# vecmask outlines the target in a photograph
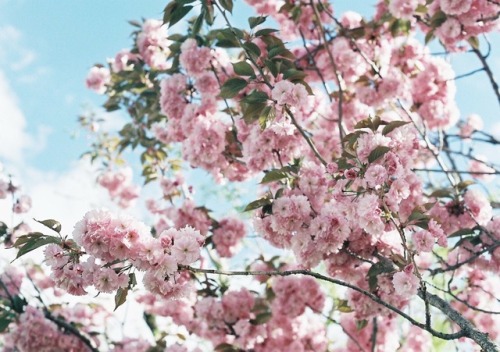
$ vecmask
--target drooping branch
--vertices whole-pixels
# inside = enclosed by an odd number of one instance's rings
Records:
[[[445,340],[454,340],[463,337],[469,337],[482,347],[485,352],[498,352],[498,348],[489,338],[487,334],[475,329],[471,323],[455,310],[445,301],[437,296],[426,292],[426,297],[425,302],[440,310],[445,314],[462,329],[455,333],[445,333],[435,330],[427,324],[422,323],[417,321],[407,314],[394,306],[386,302],[379,297],[372,293],[349,283],[307,270],[267,271],[227,271],[223,270],[195,268],[188,266],[180,266],[180,270],[186,270],[195,273],[215,274],[227,276],[256,276],[260,275],[269,276],[279,276],[302,275],[310,276],[320,280],[328,282],[354,290],[368,297],[375,302],[391,310],[404,318],[414,325],[432,334],[432,335]],[[421,298],[425,294],[420,289],[418,294]]]

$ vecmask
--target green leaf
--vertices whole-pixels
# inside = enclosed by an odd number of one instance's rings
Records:
[[[304,79],[307,75],[308,74],[303,71],[298,70],[294,69],[290,69],[286,71],[285,71],[282,78],[290,81],[300,80]]]
[[[473,234],[475,234],[475,233],[474,229],[470,229],[464,228],[466,229],[461,229],[454,232],[448,236],[449,238],[456,237],[461,237]]]
[[[239,350],[236,346],[226,343],[221,343],[215,347],[214,351],[219,352],[238,352]]]
[[[480,45],[479,39],[475,36],[472,36],[467,39],[468,42],[472,47],[473,48],[477,50],[479,49]]]
[[[264,130],[267,126],[269,121],[270,121],[274,120],[276,111],[274,107],[272,106],[266,106],[261,112],[259,118],[259,123],[262,130]]]
[[[410,222],[418,220],[418,221],[423,220],[429,220],[430,218],[429,216],[423,213],[419,210],[413,210],[409,217],[408,216],[408,221]]]
[[[376,161],[380,158],[384,156],[386,153],[390,151],[390,148],[385,146],[378,146],[369,154],[368,158],[368,162],[371,163],[375,162]]]
[[[368,277],[369,287],[372,292],[376,289],[378,283],[378,279],[377,276],[384,273],[390,273],[394,271],[395,271],[393,263],[389,260],[385,259],[381,259],[380,261],[372,265],[368,271],[367,275]]]
[[[248,95],[244,98],[241,100],[247,103],[251,104],[260,103],[265,103],[269,100],[269,96],[264,92],[256,90],[254,90]]]
[[[219,0],[220,5],[226,10],[232,13],[233,7],[233,1],[231,0]]]
[[[227,99],[235,97],[238,93],[240,91],[245,88],[248,84],[248,83],[245,79],[239,78],[231,78],[226,81],[221,88],[220,97]]]
[[[196,19],[193,24],[192,29],[192,34],[195,35],[199,33],[203,24],[204,15],[204,11],[202,10],[200,14]]]
[[[385,126],[382,131],[382,135],[386,135],[393,131],[393,130],[397,128],[405,125],[411,122],[399,121],[392,121]]]
[[[368,128],[372,130],[373,130],[373,123],[371,117],[366,118],[356,123],[354,127],[356,129]]]
[[[207,2],[207,5],[205,2],[203,3],[204,15],[205,20],[209,26],[213,25],[213,24],[215,17],[214,10],[214,6],[210,3]]]
[[[430,21],[431,27],[436,28],[440,26],[446,21],[447,17],[445,13],[441,11],[437,11],[431,18]]]
[[[257,17],[250,17],[248,18],[248,22],[250,26],[251,30],[260,24],[264,23],[267,17],[268,16],[261,16]]]
[[[242,101],[243,117],[244,121],[248,124],[250,124],[254,122],[259,119],[263,111],[267,106],[266,103],[248,103],[244,101]]]
[[[250,323],[253,325],[259,325],[267,323],[272,317],[272,313],[270,311],[267,311],[257,314],[255,318],[250,320]]]
[[[177,6],[172,12],[169,18],[169,27],[173,26],[175,24],[184,18],[190,11],[193,7],[192,5],[187,5],[189,6],[183,6],[181,7]]]
[[[15,315],[13,313],[3,309],[1,310],[0,311],[0,333],[5,331],[11,322],[15,319]]]
[[[266,197],[264,197],[250,203],[245,207],[244,212],[245,212],[257,209],[263,207],[263,206],[272,204],[272,200]]]
[[[255,59],[259,58],[261,54],[261,51],[259,47],[255,44],[251,42],[246,42],[242,44],[243,48],[245,49],[249,56]]]
[[[358,331],[362,329],[368,325],[368,321],[365,319],[361,320],[356,321],[356,327]]]
[[[448,197],[452,197],[452,193],[450,189],[439,189],[434,191],[428,196],[431,197],[439,198]]]
[[[241,76],[255,76],[255,74],[254,70],[250,64],[249,64],[245,61],[240,61],[242,62],[233,63],[233,68],[235,73]]]
[[[266,29],[257,30],[259,31],[255,32],[255,36],[257,37],[261,36],[265,36],[279,31],[277,29],[265,28]]]
[[[430,41],[432,41],[434,39],[435,35],[434,36],[434,31],[432,30],[428,32],[425,37],[424,42],[426,46]]]
[[[58,221],[52,219],[42,220],[41,221],[39,220],[33,219],[36,221],[39,223],[40,223],[52,230],[58,233],[60,233],[62,228],[61,225]]]
[[[284,46],[278,46],[271,48],[268,52],[268,56],[269,58],[273,58],[279,56],[291,59],[292,60],[296,59],[295,58],[294,54]]]
[[[272,182],[283,179],[288,177],[287,173],[284,172],[280,170],[274,169],[275,170],[268,171],[263,178],[260,183],[263,184],[267,183]]]
[[[5,223],[0,221],[0,237],[1,237],[5,236],[8,232],[8,227]]]
[[[459,191],[461,191],[474,184],[475,184],[475,182],[471,180],[465,180],[460,182],[456,185],[456,186]]]
[[[335,307],[335,309],[343,313],[349,313],[355,311],[348,305],[348,301],[346,300],[339,300]]]
[[[19,250],[15,259],[16,259],[40,247],[51,243],[60,244],[62,240],[60,238],[52,236],[48,236],[38,232],[34,232],[23,236],[20,236],[13,245],[15,248],[19,248]]]
[[[114,311],[116,311],[116,309],[124,303],[125,303],[127,298],[128,292],[128,288],[122,288],[120,287],[117,291],[115,297],[115,306]]]

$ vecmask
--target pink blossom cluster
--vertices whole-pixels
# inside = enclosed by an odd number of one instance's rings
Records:
[[[107,87],[111,82],[111,75],[109,69],[105,68],[106,67],[93,66],[89,71],[88,75],[87,75],[85,83],[87,88],[92,90],[99,94],[105,94]]]
[[[281,29],[281,36],[286,39],[293,39],[300,38],[301,35],[308,39],[315,39],[315,30],[317,27],[315,23],[315,11],[309,6],[301,6],[301,3],[290,8],[283,5],[294,4],[294,3],[281,0],[264,1],[260,0],[245,0],[249,5],[253,6],[259,15],[268,15],[278,22]],[[330,3],[323,1],[322,6],[318,6],[320,22],[328,24],[333,22],[333,10]],[[295,7],[299,9],[294,11]]]
[[[239,249],[240,242],[245,236],[245,224],[241,220],[234,218],[226,218],[218,221],[218,227],[213,230],[213,234],[212,241],[215,247],[216,251],[220,257],[230,257],[234,256]]]
[[[314,312],[321,312],[323,308],[325,300],[325,296],[316,280],[311,277],[301,277],[297,278],[293,277],[277,277],[272,280],[272,288],[276,296],[272,304],[272,313],[281,316],[286,316],[293,318],[304,314],[306,308],[310,308]]]
[[[266,298],[257,296],[245,288],[225,292],[220,299],[210,296],[201,298],[197,301],[192,298],[184,298],[175,302],[167,301],[159,296],[145,294],[138,298],[139,302],[145,305],[147,313],[171,317],[176,324],[184,326],[198,336],[209,340],[216,346],[223,344],[229,344],[246,350],[251,349],[262,352],[282,349],[304,351],[312,351],[323,350],[326,346],[325,332],[323,323],[315,316],[304,312],[307,306],[314,311],[322,311],[325,297],[318,284],[313,278],[286,277],[273,280],[272,288],[276,293],[276,297],[269,308],[265,302]]]
[[[434,1],[429,7],[429,15],[432,16],[440,11],[445,14],[445,20],[438,27],[434,29],[436,35],[449,51],[462,50],[461,46],[461,42],[477,36],[491,32],[498,31],[500,24],[498,16],[498,4],[492,2],[481,0],[465,0],[461,1],[455,0],[442,0]],[[420,27],[425,31],[430,30],[425,26]]]
[[[373,320],[366,321],[366,324],[360,325],[359,321],[354,315],[354,313],[341,314],[340,323],[342,327],[349,335],[345,346],[332,350],[335,352],[346,352],[362,350],[370,350],[374,344],[372,337],[373,325]],[[394,316],[390,317],[376,317],[377,331],[374,351],[378,352],[399,350],[400,346],[398,339],[400,325],[397,319]],[[431,337],[416,332],[415,336],[409,334],[405,345],[408,351],[419,352],[423,352],[431,349],[425,349],[425,345],[430,347]],[[415,342],[422,342],[421,346]],[[413,333],[413,328],[409,330]],[[409,341],[414,338],[414,342]],[[416,330],[422,331],[420,328]]]
[[[111,198],[117,201],[120,207],[125,208],[129,208],[140,195],[140,188],[132,183],[132,169],[128,167],[122,168],[116,171],[109,169],[103,172],[98,178],[97,182],[103,187],[107,189]]]
[[[21,287],[25,274],[18,268],[12,265],[8,265],[3,271],[0,276],[0,282],[2,283],[0,286],[0,297],[7,298],[13,296],[19,295]]]
[[[42,311],[32,306],[26,306],[25,312],[20,315],[18,320],[5,337],[5,344],[2,351],[9,352],[20,351],[24,352],[35,351],[91,351],[83,341],[73,334],[63,332],[56,324],[45,317]]]
[[[32,200],[30,196],[25,194],[23,194],[16,198],[16,200],[14,204],[13,205],[13,212],[17,214],[27,213],[31,208],[32,206]]]
[[[468,282],[463,289],[459,289],[458,298],[461,302],[457,300],[452,302],[452,306],[479,329],[488,333],[493,340],[497,340],[500,336],[496,328],[500,323],[500,317],[496,314],[489,314],[486,312],[498,312],[500,306],[495,298],[496,289],[498,282],[497,270],[492,274],[488,268],[483,269],[475,268],[469,268],[461,271],[459,275]],[[478,309],[467,309],[471,306]]]
[[[165,230],[157,237],[151,237],[149,228],[142,223],[124,215],[116,216],[105,210],[92,210],[87,213],[81,221],[76,224],[73,233],[73,237],[77,246],[81,246],[85,253],[70,244],[63,245],[51,244],[45,248],[45,260],[52,270],[52,277],[58,287],[62,288],[74,295],[81,295],[86,294],[85,288],[92,285],[100,292],[111,293],[120,288],[126,288],[129,284],[129,276],[126,272],[126,261],[130,262],[134,268],[146,272],[144,279],[144,286],[154,292],[174,296],[181,294],[189,290],[189,275],[178,274],[178,266],[191,264],[200,258],[200,248],[204,241],[199,232],[190,227],[185,227],[179,230],[171,229]],[[83,263],[79,257],[84,253],[88,255],[87,260]]]
[[[6,199],[9,193],[9,182],[8,178],[3,175],[0,174],[0,199]]]
[[[152,70],[164,70],[169,68],[169,64],[167,60],[170,53],[170,42],[167,38],[167,31],[166,26],[163,25],[162,21],[149,19],[143,23],[142,29],[137,36],[136,41],[137,47],[141,58]]]

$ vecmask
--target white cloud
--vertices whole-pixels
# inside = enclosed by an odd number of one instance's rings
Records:
[[[19,106],[18,100],[14,93],[13,93],[4,73],[0,70],[0,157],[11,161],[20,160],[23,152],[30,144],[30,137],[26,131],[26,120]]]

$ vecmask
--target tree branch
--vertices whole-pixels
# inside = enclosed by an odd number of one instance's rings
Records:
[[[449,305],[450,304],[438,296],[427,292],[424,293],[421,289],[418,292],[418,296],[423,300],[441,311],[460,327],[465,337],[468,337],[475,341],[485,352],[498,352],[498,346],[490,340],[487,333],[481,332],[474,327],[471,322],[466,319],[459,313]]]
[[[318,273],[303,269],[283,271],[228,271],[222,270],[194,268],[189,266],[181,265],[179,267],[180,270],[187,270],[193,273],[215,274],[229,276],[256,276],[260,275],[269,276],[280,276],[303,275],[310,276],[320,280],[332,283],[341,286],[349,288],[362,294],[368,297],[375,302],[391,310],[404,318],[414,325],[431,333],[432,335],[445,340],[454,340],[466,336],[471,338],[482,346],[485,344],[484,338],[479,331],[473,332],[469,328],[471,324],[457,312],[452,309],[449,305],[447,306],[440,303],[438,299],[429,297],[429,303],[438,308],[442,306],[449,310],[453,310],[454,313],[453,318],[457,315],[461,318],[460,323],[468,328],[467,333],[464,329],[454,333],[445,333],[437,331],[417,321],[410,316],[394,306],[386,302],[374,294],[349,283],[322,275]],[[493,346],[495,345],[486,337],[487,341]],[[493,351],[497,352],[496,348],[488,350],[488,352]],[[465,320],[470,325],[464,325],[463,320]],[[448,310],[445,314],[451,314]],[[478,341],[475,340],[477,337]]]

